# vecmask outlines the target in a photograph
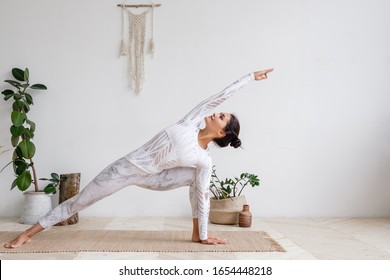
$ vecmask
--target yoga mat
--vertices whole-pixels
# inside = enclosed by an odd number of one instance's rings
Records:
[[[221,238],[226,238],[230,244],[222,245],[204,245],[197,242],[191,242],[191,231],[181,231],[109,230],[76,230],[72,231],[56,230],[46,230],[35,236],[31,242],[14,249],[9,249],[2,247],[5,243],[15,238],[21,232],[9,231],[0,231],[0,238],[1,246],[0,253],[45,253],[68,252],[286,252],[283,248],[264,231],[219,231],[215,234]]]

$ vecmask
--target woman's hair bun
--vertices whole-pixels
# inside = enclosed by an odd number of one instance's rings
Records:
[[[237,148],[241,146],[241,140],[237,137],[231,141],[230,146],[235,147],[233,148]]]

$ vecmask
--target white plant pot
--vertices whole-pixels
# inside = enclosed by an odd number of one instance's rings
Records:
[[[23,208],[21,216],[20,223],[32,225],[36,223],[50,211],[52,210],[51,194],[47,194],[42,191],[36,192],[32,191],[23,192],[25,197]]]

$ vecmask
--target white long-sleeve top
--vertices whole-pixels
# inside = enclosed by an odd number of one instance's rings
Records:
[[[207,229],[209,209],[210,204],[209,197],[209,183],[211,178],[212,166],[212,160],[208,149],[201,148],[198,142],[199,127],[206,115],[213,109],[219,105],[245,85],[255,78],[252,74],[248,74],[243,77],[232,84],[219,93],[208,98],[200,103],[178,122],[162,130],[149,141],[139,148],[126,156],[129,161],[146,172],[151,174],[155,174],[167,169],[178,167],[192,167],[196,168],[196,176],[195,180],[196,196],[197,201],[192,201],[192,205],[195,205],[193,212],[194,217],[198,217],[200,240],[207,240]]]

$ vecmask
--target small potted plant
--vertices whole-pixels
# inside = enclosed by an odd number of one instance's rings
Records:
[[[59,174],[55,173],[51,173],[51,178],[40,178],[39,180],[49,181],[48,185],[44,188],[44,192],[47,194],[54,194],[57,192],[57,188],[59,188],[61,182],[66,180],[68,178],[65,176],[60,176]]]
[[[47,90],[46,86],[42,84],[30,84],[30,74],[28,68],[24,70],[17,68],[12,68],[12,74],[15,80],[4,80],[14,89],[6,89],[2,92],[5,101],[12,100],[12,105],[11,120],[12,124],[10,128],[11,136],[11,142],[14,150],[11,162],[5,166],[2,170],[12,163],[14,172],[16,177],[11,186],[11,190],[17,187],[21,191],[25,193],[25,201],[21,219],[21,223],[33,224],[44,215],[51,210],[51,200],[49,194],[55,192],[55,187],[49,187],[46,192],[39,189],[35,166],[33,160],[36,150],[33,140],[36,128],[36,124],[30,119],[29,114],[33,101],[32,95],[27,91],[31,89],[36,90]],[[30,187],[32,183],[34,186],[34,191],[27,191]]]
[[[243,207],[247,202],[245,197],[242,193],[245,187],[249,185],[252,187],[256,187],[260,185],[260,181],[257,175],[249,173],[241,173],[239,177],[227,178],[220,180],[216,173],[216,168],[213,166],[209,188],[214,197],[211,198],[210,203],[210,209],[209,218],[211,223],[220,224],[228,224],[233,225],[238,224],[239,214]]]

